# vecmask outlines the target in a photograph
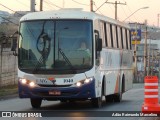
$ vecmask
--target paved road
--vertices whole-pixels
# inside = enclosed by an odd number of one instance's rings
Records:
[[[38,109],[38,112],[48,111],[50,112],[45,112],[45,114],[49,115],[53,114],[51,113],[62,117],[54,117],[55,120],[61,120],[65,118],[65,120],[75,119],[80,120],[80,119],[89,120],[87,119],[100,120],[104,119],[107,120],[125,120],[123,119],[130,120],[160,120],[159,118],[155,117],[109,117],[101,117],[104,116],[102,115],[107,116],[106,114],[110,113],[109,111],[113,111],[112,113],[116,113],[115,111],[117,111],[117,113],[122,113],[121,111],[138,111],[136,112],[141,111],[141,105],[142,107],[144,93],[143,84],[134,84],[132,89],[123,94],[123,99],[121,103],[108,103],[106,104],[104,100],[103,103],[103,107],[98,109],[99,108],[93,108],[90,102],[88,101],[83,102],[67,103],[61,103],[58,101],[43,101],[40,109]],[[0,102],[0,111],[24,111],[37,112],[37,110],[31,108],[30,101],[29,99],[20,99],[17,97],[15,98],[5,100],[1,99]],[[41,118],[33,118],[33,120],[39,120],[47,119],[43,117]],[[75,116],[73,117],[66,117],[66,113],[67,112],[69,112],[67,115],[71,116]],[[32,120],[32,118],[24,118],[27,120]],[[46,118],[49,119],[53,119],[51,116],[50,118]],[[94,117],[95,114],[98,117]],[[65,111],[65,112],[61,112],[61,111]],[[1,117],[0,120],[2,119]],[[14,118],[9,118],[12,119]],[[16,117],[15,120],[17,119]]]

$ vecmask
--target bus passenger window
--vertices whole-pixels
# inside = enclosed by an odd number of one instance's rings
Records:
[[[113,47],[116,48],[117,48],[117,41],[116,30],[116,26],[114,25],[112,25],[112,30],[113,42]]]
[[[123,35],[122,28],[120,28],[121,40],[122,48],[123,50],[124,46],[123,42],[124,40],[122,39],[124,39]]]
[[[127,29],[125,29],[126,41],[126,49],[128,49],[128,38],[127,33]]]
[[[106,47],[105,40],[105,33],[104,22],[102,21],[100,21],[100,38],[102,38],[102,46],[105,47]]]
[[[107,36],[106,23],[104,23],[104,29],[105,39],[105,43],[107,44],[105,44],[107,48],[108,45]]]
[[[117,36],[118,40],[118,44],[120,49],[122,49],[122,42],[121,29],[118,25],[117,28],[117,32],[118,36],[117,34],[118,38]]]
[[[126,32],[124,28],[122,28],[123,38],[123,48],[126,49],[127,49],[126,40]]]
[[[129,44],[131,44],[130,39],[130,34],[129,30],[127,30],[127,34],[128,46],[129,51],[131,49],[131,45]]]
[[[110,24],[108,23],[106,23],[106,31],[107,39],[108,47],[111,47],[111,37],[110,28]]]
[[[116,36],[117,40],[116,38],[117,46],[117,48],[119,48],[119,44],[118,39],[119,39],[118,34],[118,30],[116,25]]]
[[[113,49],[113,35],[112,32],[113,34],[112,29],[112,25],[110,23],[110,30],[111,42],[111,46]]]

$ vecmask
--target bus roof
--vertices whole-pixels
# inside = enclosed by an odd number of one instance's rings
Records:
[[[79,8],[65,8],[63,9],[56,10],[50,11],[46,11],[36,12],[28,13],[28,14],[23,16],[20,20],[20,22],[24,21],[33,20],[37,20],[54,19],[86,19],[95,20],[97,19],[109,22],[110,23],[116,24],[122,26],[129,28],[129,25],[125,23],[119,21],[108,17],[106,16],[100,15],[94,12],[91,12],[83,11],[83,9]]]

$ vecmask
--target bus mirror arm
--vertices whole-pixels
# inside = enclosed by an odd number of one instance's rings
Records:
[[[101,51],[102,49],[102,40],[99,35],[99,31],[98,30],[94,30],[94,33],[98,34],[96,36],[98,37],[95,37],[96,41],[96,49],[97,51]]]
[[[94,34],[95,32],[98,36],[99,39],[99,31],[98,30],[94,30]]]
[[[13,55],[15,56],[19,55],[16,53],[17,43],[17,37],[14,36],[19,33],[18,32],[17,30],[11,37],[11,51],[13,51]]]

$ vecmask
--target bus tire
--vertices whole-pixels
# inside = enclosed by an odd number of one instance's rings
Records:
[[[112,95],[108,95],[110,96],[105,96],[106,103],[111,102],[113,102],[114,98],[114,96]]]
[[[121,102],[122,100],[122,92],[123,94],[125,87],[124,89],[125,86],[124,81],[125,79],[124,74],[122,78],[122,83],[121,88],[119,93],[114,95],[114,101],[117,102]]]
[[[122,100],[122,93],[119,93],[115,95],[114,98],[114,102],[121,102]]]
[[[93,98],[91,99],[92,105],[93,107],[100,108],[102,105],[102,97],[97,97],[99,98]]]
[[[92,104],[93,107],[100,108],[102,105],[102,101],[103,103],[102,98],[103,100],[103,94],[102,96],[103,93],[101,91],[101,96],[96,98],[92,98],[91,100]]]
[[[114,95],[114,102],[121,102],[122,100],[122,87],[120,91],[120,92]]]
[[[42,101],[41,99],[32,99],[31,97],[30,101],[33,109],[34,108],[40,108]]]

